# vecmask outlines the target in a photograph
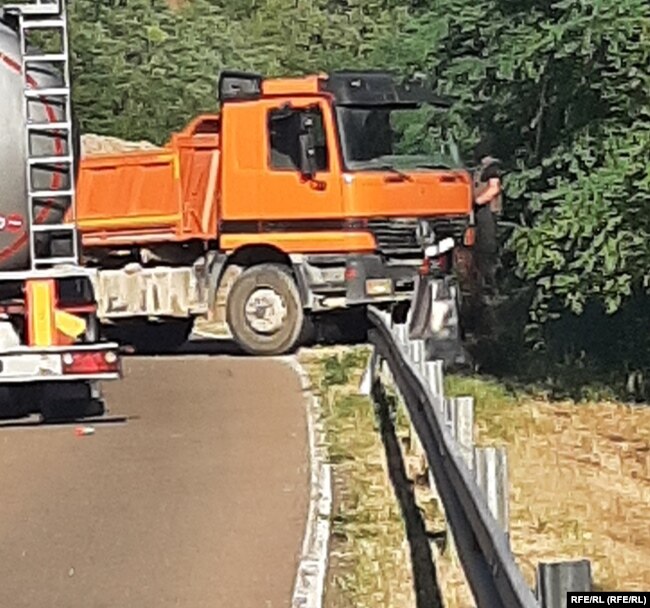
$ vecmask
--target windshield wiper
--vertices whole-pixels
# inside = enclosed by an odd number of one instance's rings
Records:
[[[418,163],[416,166],[419,168],[435,169],[439,169],[448,170],[454,168],[450,164],[444,163],[436,163],[430,162],[432,163]]]
[[[394,174],[399,176],[405,181],[412,181],[412,177],[408,174],[396,168],[393,165],[386,163],[382,164],[374,164],[367,167],[367,169],[374,170],[384,170],[389,171]]]

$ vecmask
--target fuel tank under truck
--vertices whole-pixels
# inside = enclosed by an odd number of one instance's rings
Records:
[[[21,57],[18,33],[9,15],[4,15],[0,10],[0,271],[25,270],[30,267],[30,257],[28,231],[29,213],[26,183],[26,144],[23,89],[23,78],[21,74]],[[45,132],[34,131],[29,135],[31,156],[54,156],[67,154],[67,140],[53,131]],[[55,165],[32,170],[34,190],[63,190],[70,186],[68,170]],[[62,121],[64,112],[59,99],[36,98],[29,101],[28,110],[30,121],[37,123]],[[61,223],[69,205],[69,198],[46,200],[34,207],[35,223]],[[33,63],[28,70],[28,85],[37,88],[61,86],[61,77],[54,66]]]

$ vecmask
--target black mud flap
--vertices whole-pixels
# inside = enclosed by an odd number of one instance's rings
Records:
[[[467,356],[463,344],[459,313],[460,307],[460,291],[453,277],[446,277],[440,278],[428,276],[421,276],[417,279],[409,323],[409,335],[411,339],[424,339],[427,360],[443,360],[445,368],[467,365]]]

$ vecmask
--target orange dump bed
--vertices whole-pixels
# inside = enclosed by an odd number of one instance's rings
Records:
[[[94,156],[81,159],[77,190],[77,219],[85,245],[136,244],[166,241],[207,240],[216,238],[217,222],[217,201],[219,170],[219,115],[198,117],[183,131],[174,135],[169,143],[162,149]]]

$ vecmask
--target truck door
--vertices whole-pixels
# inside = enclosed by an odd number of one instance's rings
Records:
[[[341,172],[333,120],[329,105],[321,101],[280,99],[265,101],[266,138],[266,170],[261,173],[259,186],[260,220],[285,220],[287,230],[309,231],[312,224],[315,230],[322,229],[323,225],[319,226],[319,220],[336,220],[326,224],[334,226],[342,217],[343,210],[340,178]],[[315,172],[307,177],[304,172],[304,158],[301,162],[301,142],[307,135],[311,142],[313,155],[311,165]]]

